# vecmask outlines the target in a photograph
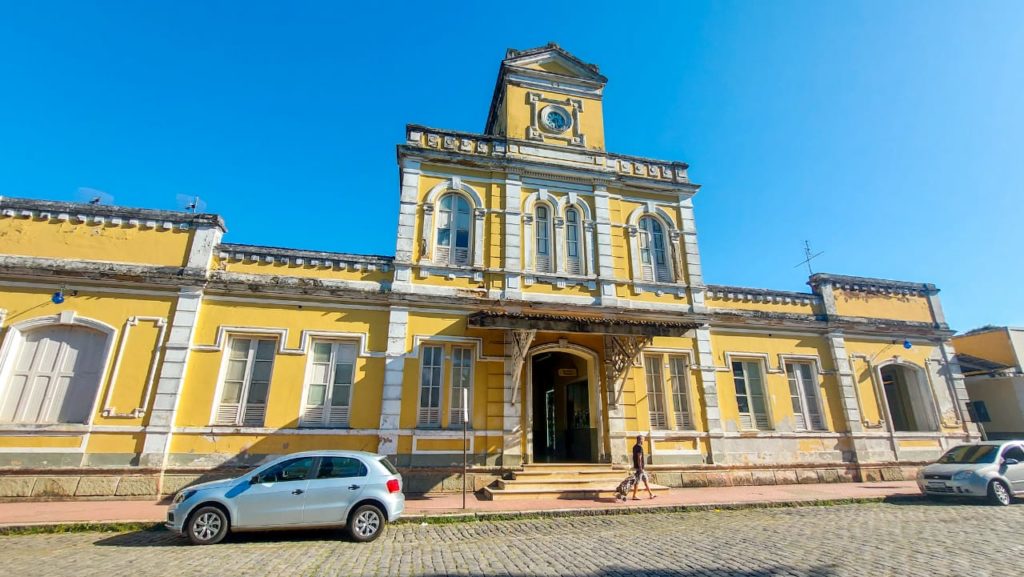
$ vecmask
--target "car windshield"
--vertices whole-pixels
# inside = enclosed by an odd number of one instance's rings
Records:
[[[993,445],[966,445],[953,448],[950,450],[939,459],[938,463],[951,464],[993,463],[998,451],[998,447]]]

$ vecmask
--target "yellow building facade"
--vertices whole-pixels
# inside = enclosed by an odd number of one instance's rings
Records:
[[[712,285],[703,280],[693,200],[700,187],[689,180],[686,163],[620,155],[604,150],[602,95],[606,80],[597,69],[554,45],[523,51],[510,50],[502,61],[484,133],[463,133],[410,124],[398,149],[400,210],[393,258],[224,243],[225,221],[212,215],[7,198],[0,199],[0,497],[135,495],[171,492],[199,477],[227,472],[274,455],[315,448],[368,450],[393,456],[413,491],[445,490],[460,471],[465,446],[477,487],[527,462],[626,462],[633,437],[643,433],[658,480],[671,485],[895,478],[951,445],[978,437],[963,408],[967,397],[934,285],[816,273],[804,293]]]

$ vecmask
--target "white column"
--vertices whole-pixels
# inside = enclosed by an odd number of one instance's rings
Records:
[[[595,214],[595,226],[597,235],[596,244],[597,267],[602,305],[607,306],[618,306],[618,301],[616,292],[614,263],[612,253],[610,205],[609,193],[605,185],[594,185]]]
[[[407,340],[409,309],[398,307],[391,307],[389,315],[387,346],[381,408],[378,453],[385,455],[396,455],[398,448],[398,431],[400,424],[405,356],[408,351]]]
[[[418,210],[418,202],[419,184],[421,173],[419,160],[411,158],[401,158],[401,183],[399,217],[395,256],[395,268],[392,286],[392,291],[399,292],[409,292],[411,288],[411,266],[418,253],[414,231]]]

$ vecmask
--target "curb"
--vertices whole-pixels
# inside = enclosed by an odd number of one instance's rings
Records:
[[[416,514],[404,516],[393,524],[397,525],[426,524],[438,525],[458,523],[576,517],[695,512],[728,510],[773,509],[883,503],[911,503],[924,501],[924,496],[907,494],[886,496],[786,501],[754,501],[624,507],[546,509],[511,511],[486,511]],[[0,525],[0,536],[94,532],[163,531],[163,521],[145,520],[124,520],[104,522],[80,522],[28,523]]]

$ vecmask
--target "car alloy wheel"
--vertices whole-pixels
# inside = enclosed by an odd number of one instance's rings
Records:
[[[989,489],[989,495],[990,501],[994,504],[1004,506],[1010,505],[1011,501],[1011,497],[1009,491],[1003,483],[997,480],[991,483]]]
[[[381,511],[376,507],[372,505],[363,505],[356,509],[352,514],[349,525],[349,533],[354,540],[360,542],[368,542],[377,538],[381,533],[386,521]]]
[[[227,533],[228,525],[226,516],[219,508],[208,506],[200,509],[192,515],[188,522],[187,534],[192,544],[213,544],[222,540]]]

